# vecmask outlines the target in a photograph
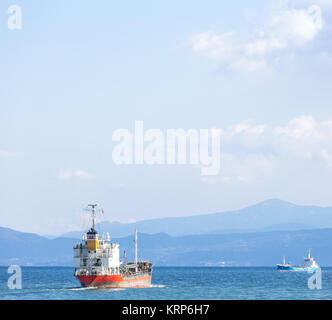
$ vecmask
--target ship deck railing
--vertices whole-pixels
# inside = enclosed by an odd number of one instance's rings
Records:
[[[80,269],[76,269],[74,273],[76,277],[76,275],[80,275],[84,276],[89,275],[95,276],[102,275],[118,275],[119,273],[118,271],[108,270],[101,270],[103,271],[96,270],[88,271],[90,270]]]

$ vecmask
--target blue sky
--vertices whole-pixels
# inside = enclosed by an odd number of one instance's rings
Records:
[[[327,0],[261,1],[166,1],[143,1],[134,3],[127,1],[6,1],[0,3],[0,138],[0,177],[1,225],[20,230],[49,234],[57,234],[79,228],[86,215],[81,210],[86,204],[96,200],[105,210],[104,219],[123,222],[162,217],[200,214],[240,208],[268,198],[276,197],[302,204],[331,205],[330,188],[332,173],[332,127],[331,120],[332,47],[331,38],[332,6]],[[190,129],[219,128],[222,133],[222,164],[220,176],[202,177],[198,168],[191,166],[115,166],[112,160],[112,132],[120,127],[133,130],[134,120],[143,120],[146,128],[177,128]],[[23,22],[21,31],[7,29],[8,7],[13,4],[22,6]]]

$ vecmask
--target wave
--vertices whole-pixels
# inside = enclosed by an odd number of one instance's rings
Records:
[[[85,290],[99,290],[116,291],[121,291],[127,289],[125,288],[112,288],[104,287],[100,287],[94,286],[96,287],[78,287],[70,288],[66,288],[66,290],[78,291]]]
[[[64,288],[67,290],[71,290],[75,291],[86,290],[98,289],[98,287],[76,287],[72,288]]]
[[[158,284],[151,284],[151,288],[155,288],[153,287],[158,288],[162,288],[166,287],[166,285]]]

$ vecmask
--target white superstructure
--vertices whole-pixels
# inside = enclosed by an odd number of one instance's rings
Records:
[[[137,228],[135,231],[135,262],[122,263],[120,260],[119,243],[111,243],[109,233],[100,237],[95,229],[96,204],[90,204],[88,207],[92,214],[92,227],[82,238],[82,242],[74,245],[74,274],[83,286],[95,286],[118,287],[149,287],[151,283],[151,278],[153,265],[147,261],[138,261],[137,241]]]
[[[92,221],[93,219],[92,227],[82,238],[82,243],[76,244],[74,246],[74,261],[75,275],[107,275],[120,274],[120,263],[121,265],[119,250],[119,244],[115,243],[110,243],[110,236],[108,232],[105,237],[100,237],[95,229],[95,219],[96,205],[89,205],[90,209],[92,212]]]
[[[307,268],[319,268],[318,264],[317,263],[314,259],[315,258],[311,257],[310,249],[309,248],[308,256],[303,260],[302,267]]]

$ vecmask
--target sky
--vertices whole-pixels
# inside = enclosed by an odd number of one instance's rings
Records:
[[[105,210],[101,220],[127,222],[164,217],[188,216],[237,209],[271,198],[278,198],[298,204],[331,206],[332,150],[332,2],[327,0],[251,1],[184,0],[180,1],[63,1],[1,0],[0,8],[0,226],[42,234],[57,235],[85,227],[88,214],[82,210],[88,203],[97,202]],[[111,157],[115,142],[111,140],[114,131],[121,128],[133,131],[135,121],[143,121],[145,129],[217,129],[221,136],[221,169],[219,175],[202,176],[199,167],[191,165],[116,165]],[[8,9],[13,4],[22,8],[22,29],[13,30],[8,29]]]

